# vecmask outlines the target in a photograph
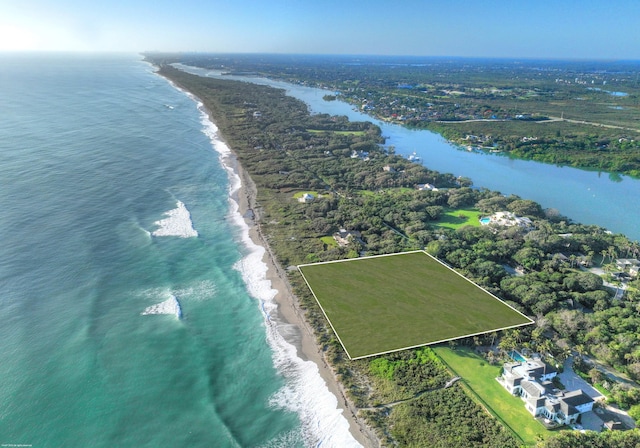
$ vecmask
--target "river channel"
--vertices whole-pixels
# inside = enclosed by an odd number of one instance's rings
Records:
[[[305,102],[313,113],[325,113],[333,115],[346,115],[351,121],[370,121],[381,127],[387,146],[394,146],[397,154],[408,156],[415,154],[426,167],[442,172],[471,178],[475,187],[484,187],[508,195],[512,194],[538,202],[545,208],[554,208],[575,222],[600,225],[615,233],[623,233],[633,240],[640,240],[640,180],[620,175],[513,159],[503,155],[468,150],[449,143],[438,134],[425,130],[412,130],[399,125],[383,122],[361,112],[344,102],[323,100],[326,90],[282,82],[260,77],[224,75],[220,72],[175,64],[179,68],[197,75],[250,82],[285,89],[288,94]]]

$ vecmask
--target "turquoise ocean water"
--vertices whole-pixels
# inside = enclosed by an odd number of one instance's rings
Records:
[[[25,444],[37,447],[169,446],[240,447],[356,446],[340,409],[312,363],[301,360],[280,333],[291,330],[278,321],[270,285],[264,279],[263,249],[252,244],[230,195],[238,185],[237,176],[227,166],[228,151],[193,99],[158,76],[136,56],[0,55],[0,444]]]

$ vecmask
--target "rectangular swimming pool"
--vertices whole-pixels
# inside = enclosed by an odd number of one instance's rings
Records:
[[[524,362],[527,360],[517,351],[514,350],[509,353],[509,354],[511,358],[518,362]]]

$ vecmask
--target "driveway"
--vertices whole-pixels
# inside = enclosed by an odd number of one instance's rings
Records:
[[[558,374],[559,379],[568,391],[580,389],[585,393],[595,400],[603,400],[605,397],[588,383],[577,375],[572,368],[573,364],[573,357],[571,356],[564,362],[564,371]]]
[[[581,415],[581,421],[580,425],[583,429],[588,430],[599,432],[603,429],[603,422],[602,418],[593,411],[589,411]]]
[[[615,371],[608,367],[599,363],[599,362],[583,354],[583,358],[587,363],[596,368],[604,374],[609,380],[621,383],[623,383],[635,388],[639,388],[640,385],[628,378],[622,376],[620,372]]]

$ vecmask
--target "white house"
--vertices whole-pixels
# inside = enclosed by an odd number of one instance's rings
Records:
[[[637,274],[637,268],[640,267],[640,261],[636,259],[616,259],[616,265],[620,270],[625,271],[632,269],[630,268],[635,268]]]
[[[298,200],[300,201],[298,202],[307,203],[312,202],[315,198],[316,197],[312,194],[308,193],[304,193]]]
[[[565,425],[575,423],[581,414],[592,411],[594,400],[581,390],[569,391],[559,391],[551,381],[557,374],[556,369],[539,359],[530,359],[523,362],[504,363],[502,375],[497,380],[513,395],[520,396],[525,403],[526,409],[535,417],[542,417],[550,423]]]
[[[438,187],[437,189],[434,185],[428,183],[424,184],[417,184],[415,188],[421,191],[427,190],[430,191],[438,191]]]

